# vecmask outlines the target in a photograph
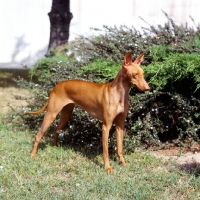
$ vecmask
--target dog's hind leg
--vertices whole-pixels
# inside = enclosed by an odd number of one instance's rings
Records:
[[[31,153],[31,158],[35,157],[36,155],[37,150],[38,146],[39,143],[44,134],[49,127],[52,123],[56,117],[58,115],[55,113],[53,114],[49,112],[47,112],[44,117],[44,119],[42,125],[40,129],[35,137],[35,139]]]
[[[35,139],[31,153],[31,158],[35,157],[37,151],[38,145],[44,134],[50,126],[58,114],[62,109],[65,106],[61,99],[55,98],[57,97],[53,94],[51,94],[49,98],[47,109],[47,111],[44,117],[41,128],[40,129],[35,137]]]
[[[71,117],[73,110],[75,105],[72,103],[69,104],[63,107],[63,110],[62,108],[61,113],[60,120],[56,128],[54,135],[54,145],[57,146],[58,139],[58,135],[59,135],[58,131],[63,129],[64,128]]]

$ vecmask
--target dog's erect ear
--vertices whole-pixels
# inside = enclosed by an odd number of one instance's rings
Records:
[[[143,60],[144,56],[144,52],[139,56],[138,56],[134,62],[135,64],[139,64],[140,65]]]
[[[124,65],[131,65],[132,61],[132,56],[131,52],[127,52],[125,55],[124,60]]]

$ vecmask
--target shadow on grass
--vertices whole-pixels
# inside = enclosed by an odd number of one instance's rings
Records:
[[[83,139],[78,133],[76,136],[68,134],[64,134],[63,138],[59,138],[58,145],[59,146],[55,148],[62,148],[64,151],[68,149],[71,149],[76,152],[80,153],[85,157],[86,157],[90,160],[97,165],[101,167],[103,166],[103,161],[98,159],[99,154],[100,155],[102,156],[103,151],[102,146],[102,139],[101,135],[97,134],[96,133],[96,137],[92,137],[85,134],[85,138]],[[38,150],[45,150],[45,149],[48,145],[53,146],[53,135],[48,132],[45,136],[45,137],[44,141],[41,141],[38,146]],[[117,159],[116,151],[113,146],[114,145],[109,145],[109,159],[115,161],[116,163]],[[115,138],[114,141],[116,141]],[[111,136],[112,138],[112,133]]]
[[[0,87],[17,87],[15,88],[19,87],[16,82],[15,79],[18,79],[20,77],[26,80],[30,80],[29,69],[13,69],[7,68],[9,69],[0,69]],[[33,76],[31,80],[36,83],[38,82],[37,77],[35,76]]]
[[[182,164],[179,164],[177,167],[181,170],[187,172],[187,173],[195,176],[196,177],[200,177],[200,163],[194,161],[194,162]]]
[[[39,151],[40,150],[44,150],[47,146],[48,143],[46,142],[40,142],[38,146]]]
[[[103,163],[99,161],[98,158],[99,155],[102,155],[102,148],[96,147],[98,148],[92,147],[88,147],[88,145],[83,145],[79,144],[75,145],[69,144],[65,142],[64,144],[63,142],[61,143],[60,141],[59,146],[60,147],[61,147],[61,145],[64,150],[69,149],[69,148],[78,153],[80,153],[85,157],[86,157],[90,160],[97,165],[101,167],[104,166],[101,164]]]

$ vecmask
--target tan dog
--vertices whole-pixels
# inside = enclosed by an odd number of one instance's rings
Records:
[[[32,150],[31,155],[32,158],[36,156],[36,152],[40,141],[46,131],[55,119],[59,112],[61,112],[60,121],[55,131],[54,140],[54,144],[57,145],[58,137],[58,131],[62,129],[66,125],[72,114],[75,105],[79,106],[84,110],[88,112],[91,116],[100,120],[103,122],[102,127],[102,135],[103,157],[105,170],[112,174],[112,169],[109,162],[108,143],[109,132],[113,122],[115,121],[117,145],[117,153],[121,164],[126,165],[123,155],[124,122],[128,111],[128,95],[131,85],[136,86],[141,91],[146,91],[150,89],[144,78],[144,73],[140,65],[143,60],[144,53],[142,54],[132,63],[132,57],[130,52],[127,52],[124,58],[124,62],[121,69],[118,73],[115,79],[111,82],[98,84],[91,82],[79,80],[70,80],[61,82],[56,85],[51,92],[48,100],[44,107],[35,112],[26,112],[29,114],[38,114],[44,111],[47,106],[47,110],[42,125],[36,136]]]

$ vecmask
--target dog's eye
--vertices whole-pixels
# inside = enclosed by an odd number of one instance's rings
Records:
[[[138,73],[136,73],[132,75],[136,77],[137,75],[138,77]]]

